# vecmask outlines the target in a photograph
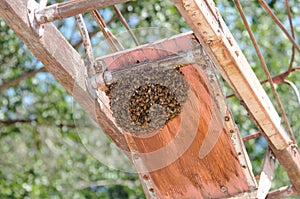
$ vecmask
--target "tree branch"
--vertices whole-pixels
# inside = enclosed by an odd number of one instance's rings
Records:
[[[6,120],[0,120],[0,124],[9,125],[13,125],[17,123],[30,123],[36,121],[36,120],[23,119],[19,119],[13,120],[10,119]]]
[[[0,86],[0,92],[18,84],[22,81],[28,78],[32,77],[38,73],[42,72],[46,72],[48,70],[44,67],[41,68],[32,70],[31,70],[25,73],[21,74],[21,75],[6,82],[1,85]],[[82,40],[79,41],[73,45],[74,49],[78,49],[82,43]],[[96,29],[94,31],[90,33],[90,36],[91,38],[95,36],[99,31],[100,30]],[[115,16],[114,16],[106,23],[109,24],[110,24],[118,18]]]
[[[80,190],[97,187],[107,186],[120,185],[124,186],[133,187],[139,184],[132,182],[134,181],[126,180],[113,180],[115,181],[109,180],[102,180],[100,181],[94,182],[89,182],[81,181],[77,182],[78,189]]]
[[[18,84],[22,81],[28,78],[32,77],[38,73],[40,72],[44,72],[47,71],[46,68],[42,67],[42,68],[31,70],[21,75],[6,82],[1,85],[0,86],[0,92],[2,92],[2,91]]]
[[[17,119],[11,120],[13,119],[9,119],[7,120],[0,120],[0,126],[1,124],[4,125],[14,125],[18,123],[27,123],[38,122],[37,119]],[[60,128],[64,127],[73,128],[77,128],[76,124],[69,124],[59,123],[61,124],[56,124],[55,126]],[[46,123],[39,123],[39,125],[49,125]],[[49,126],[53,126],[52,122],[51,124],[50,122]],[[88,126],[80,126],[83,127],[90,127]]]

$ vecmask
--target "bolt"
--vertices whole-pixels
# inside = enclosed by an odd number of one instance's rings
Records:
[[[99,66],[97,66],[96,69],[98,72],[102,70],[103,69]]]
[[[150,179],[148,175],[144,175],[143,178],[145,180],[149,180]]]
[[[225,121],[230,121],[230,117],[229,116],[225,116]]]
[[[150,192],[154,192],[154,189],[152,188],[149,189]]]
[[[228,191],[227,187],[223,186],[221,188],[221,192],[225,193],[229,192]]]

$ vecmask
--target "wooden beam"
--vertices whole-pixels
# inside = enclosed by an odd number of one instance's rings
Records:
[[[5,21],[18,35],[33,53],[58,80],[75,99],[99,124],[119,147],[132,157],[135,164],[145,191],[148,196],[156,196],[160,198],[191,198],[226,197],[235,195],[239,193],[249,191],[256,188],[256,186],[242,141],[230,115],[226,115],[226,124],[219,125],[217,130],[221,133],[216,145],[208,155],[202,159],[199,158],[199,151],[211,125],[216,117],[221,117],[212,104],[216,100],[212,95],[208,77],[204,69],[197,65],[184,66],[181,70],[190,86],[191,95],[183,107],[182,114],[168,122],[161,130],[151,137],[136,137],[129,134],[122,134],[120,129],[116,127],[110,111],[90,98],[84,83],[85,71],[82,59],[52,24],[45,24],[44,36],[40,37],[32,30],[28,22],[26,5],[28,0],[13,1],[9,0],[0,0],[0,15]],[[197,40],[192,34],[188,33],[155,43],[100,58],[108,65],[109,70],[153,59],[176,52],[192,49]],[[107,97],[102,97],[100,103],[109,104]],[[150,156],[160,149],[165,149],[159,155]],[[229,131],[225,125],[229,122],[233,128]],[[180,122],[184,117],[186,122]],[[206,68],[212,67],[208,64]],[[227,106],[223,106],[227,110]]]
[[[28,0],[20,0],[16,1],[4,0],[0,0],[0,16],[23,41],[27,45],[29,49],[45,66],[64,87],[91,117],[95,120],[120,148],[126,150],[128,149],[126,141],[115,125],[101,109],[96,101],[89,96],[84,81],[85,67],[81,57],[65,39],[53,24],[45,24],[45,33],[41,39],[31,28],[27,17],[27,4]]]
[[[299,196],[299,192],[298,194],[295,189],[291,184],[290,186],[282,187],[276,190],[274,190],[268,193],[267,197],[265,198],[268,199],[280,199],[284,198],[291,197]]]
[[[211,122],[219,114],[213,107],[211,101],[214,97],[210,91],[214,90],[210,84],[206,72],[196,65],[188,65],[180,69],[189,85],[192,93],[184,106],[181,115],[168,122],[166,126],[151,136],[141,137],[128,134],[126,135],[135,165],[140,174],[142,183],[145,184],[144,188],[146,193],[151,192],[156,194],[148,197],[169,198],[217,198],[233,196],[239,193],[249,191],[256,188],[256,183],[251,171],[251,166],[247,159],[247,155],[244,149],[243,143],[230,115],[228,117],[231,124],[231,130],[223,125],[217,128],[221,133],[220,137],[212,151],[203,159],[199,158],[199,151],[207,134]],[[189,50],[194,48],[194,44],[199,44],[192,33],[185,33],[157,42],[98,58],[97,60],[108,67],[108,71],[135,64],[138,62],[142,63],[162,57]],[[200,113],[201,118],[197,127],[194,126]],[[224,110],[228,111],[225,104]],[[223,114],[220,118],[226,118]],[[183,153],[182,148],[187,150]],[[176,139],[181,137],[180,141]],[[217,125],[213,121],[213,125]],[[185,118],[183,122],[180,121]]]
[[[83,13],[92,11],[93,10],[103,8],[128,1],[130,0],[76,0],[72,0],[66,2],[54,4],[40,9],[35,12],[35,17],[38,24],[41,24],[49,22],[56,20],[73,16]]]
[[[261,130],[279,161],[286,170],[291,181],[297,190],[300,191],[300,156],[297,147],[290,145],[291,141],[287,135],[286,131],[281,125],[281,120],[278,114],[266,93],[260,84],[256,76],[223,20],[212,0],[172,0],[195,34],[200,43],[201,43],[220,72],[246,106],[251,116]]]

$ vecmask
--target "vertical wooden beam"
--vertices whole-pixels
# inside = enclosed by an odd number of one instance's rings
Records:
[[[176,6],[191,28],[199,41],[207,51],[210,57],[220,72],[246,106],[251,116],[257,124],[268,141],[269,144],[281,164],[286,170],[290,179],[297,190],[300,191],[300,156],[297,146],[290,145],[291,141],[287,135],[285,130],[282,126],[280,117],[274,107],[243,54],[237,44],[228,28],[224,22],[212,0],[171,0]]]

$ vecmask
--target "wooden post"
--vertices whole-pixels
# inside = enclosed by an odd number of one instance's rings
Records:
[[[298,193],[300,190],[300,155],[297,146],[293,145],[281,124],[281,120],[273,105],[267,95],[250,66],[219,13],[213,1],[211,0],[172,0],[195,34],[197,38],[206,50],[221,74],[231,86],[240,100],[242,100],[249,111],[250,115],[256,123],[267,140],[274,153],[281,165],[285,168],[290,179]]]

